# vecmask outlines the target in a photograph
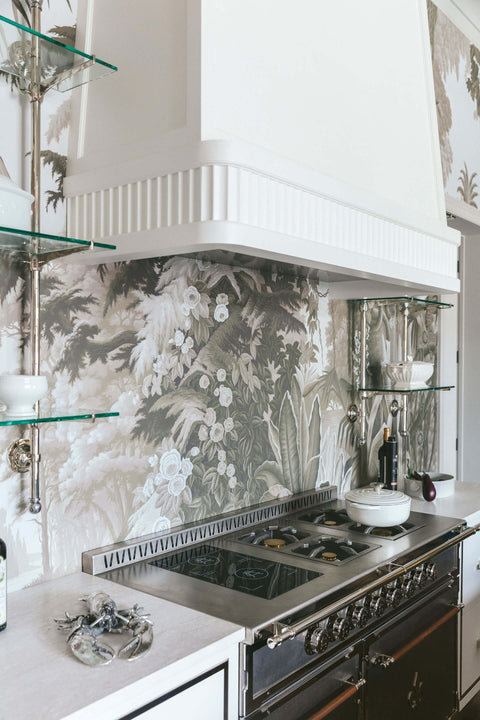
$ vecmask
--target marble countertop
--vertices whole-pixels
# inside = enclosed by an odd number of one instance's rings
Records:
[[[197,675],[195,668],[206,653],[220,657],[244,638],[243,628],[175,604],[78,571],[74,574],[12,593],[8,595],[8,626],[0,635],[0,656],[2,660],[2,690],[0,704],[0,720],[57,720],[65,718],[102,718],[119,717],[149,701],[154,673],[157,697],[182,684],[184,677]],[[66,643],[67,632],[59,632],[53,619],[64,617],[65,610],[74,615],[81,613],[84,606],[78,599],[96,590],[105,590],[121,609],[140,604],[154,623],[154,642],[148,654],[133,662],[117,659],[105,666],[88,667],[74,657]],[[112,646],[119,637],[105,634],[105,641]],[[95,702],[95,713],[82,712]],[[132,634],[124,634],[125,643]]]
[[[480,483],[455,482],[455,492],[448,497],[437,499],[432,502],[428,502],[422,499],[418,499],[412,498],[411,509],[414,511],[441,515],[446,517],[450,517],[464,519],[470,524],[475,524],[480,523]]]

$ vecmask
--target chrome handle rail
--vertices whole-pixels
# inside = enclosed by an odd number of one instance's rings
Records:
[[[312,624],[323,620],[347,605],[356,601],[366,594],[389,582],[405,572],[428,560],[440,552],[460,542],[473,535],[480,529],[480,525],[460,531],[457,536],[448,540],[422,555],[390,572],[363,586],[361,588],[305,618],[291,625],[276,623],[272,624],[273,635],[267,639],[267,644],[270,649],[274,649],[286,640],[292,639],[305,630]]]

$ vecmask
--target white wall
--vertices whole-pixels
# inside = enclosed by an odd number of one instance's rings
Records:
[[[471,482],[478,482],[480,478],[478,444],[479,446],[479,430],[478,409],[480,402],[480,374],[479,369],[480,347],[480,286],[478,280],[480,276],[480,233],[464,236],[462,244],[461,263],[462,293],[460,300],[459,375],[459,471],[460,479]]]
[[[444,220],[444,207],[430,62],[430,52],[425,7],[423,0],[369,0],[368,4],[349,0],[322,2],[315,0],[204,0],[202,14],[202,139],[240,137],[334,177],[422,214]]]

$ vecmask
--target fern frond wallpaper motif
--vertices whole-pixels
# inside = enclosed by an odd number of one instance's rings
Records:
[[[444,184],[446,193],[478,209],[478,174],[480,170],[480,51],[449,19],[432,1],[428,0],[428,11],[434,80]],[[477,137],[477,143],[471,140]]]

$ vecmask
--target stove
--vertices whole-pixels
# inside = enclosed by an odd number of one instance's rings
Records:
[[[299,511],[288,512],[288,503],[282,503],[287,510],[285,514],[268,522],[254,523],[242,529],[216,536],[213,530],[205,533],[210,539],[150,559],[144,557],[103,573],[108,579],[164,598],[241,625],[246,628],[248,642],[253,643],[266,628],[272,628],[286,616],[295,615],[311,603],[328,605],[329,598],[349,594],[379,578],[387,578],[399,567],[408,563],[411,558],[422,554],[425,548],[441,543],[443,538],[461,525],[461,520],[412,512],[403,527],[387,528],[366,528],[350,521],[341,500],[336,499],[333,491],[334,499]],[[269,572],[262,590],[254,582],[245,582],[236,574],[243,567],[247,573],[259,568],[259,574]],[[184,528],[176,536],[176,543],[186,535]]]
[[[458,587],[458,544],[473,533],[461,520],[413,512],[403,525],[390,528],[367,527],[351,522],[333,487],[327,491],[310,493],[222,517],[201,526],[190,525],[173,532],[84,554],[84,570],[92,570],[110,580],[152,594],[243,626],[246,630],[246,640],[241,649],[241,717],[256,719],[256,712],[270,712],[272,697],[285,692],[292,677],[292,687],[298,688],[298,674],[305,673],[305,683],[315,668],[330,667],[344,651],[351,658],[352,648],[360,648],[356,673],[361,679],[360,649],[383,628],[409,614],[420,617],[422,607],[430,608],[432,617],[456,604]]]

